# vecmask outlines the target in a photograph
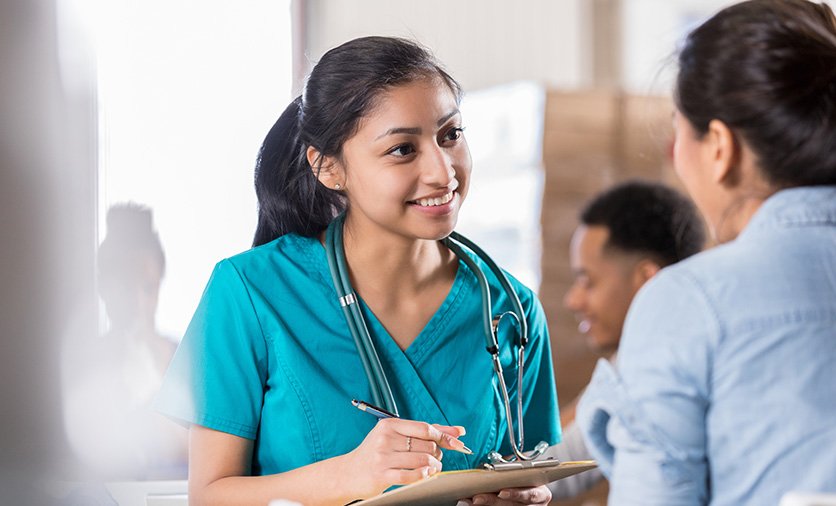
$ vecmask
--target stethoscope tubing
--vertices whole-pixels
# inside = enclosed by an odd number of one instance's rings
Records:
[[[504,273],[483,250],[471,241],[453,231],[449,236],[441,240],[474,274],[480,287],[483,313],[483,321],[486,349],[491,355],[493,365],[501,390],[508,429],[509,442],[516,458],[523,461],[534,460],[548,447],[543,442],[527,455],[523,453],[524,441],[522,402],[522,391],[524,360],[524,351],[528,341],[527,321],[519,298]],[[389,384],[359,305],[359,300],[351,285],[343,244],[343,228],[345,215],[341,214],[327,227],[325,241],[327,259],[333,283],[350,332],[357,348],[364,371],[369,379],[372,398],[376,404],[397,415],[398,410]],[[518,438],[514,434],[513,420],[510,398],[505,382],[499,357],[499,347],[497,335],[500,320],[507,315],[512,315],[517,322],[519,335],[516,343],[518,347],[517,368],[517,402]],[[513,309],[493,319],[490,289],[487,279],[479,266],[463,249],[462,244],[469,249],[488,266],[501,285]],[[492,452],[491,459],[506,462],[498,453]]]
[[[377,352],[371,339],[365,320],[360,312],[359,301],[351,286],[343,248],[337,246],[342,244],[342,222],[345,215],[341,215],[335,219],[340,221],[333,227],[328,227],[326,231],[326,243],[334,254],[327,254],[327,258],[332,279],[349,329],[359,353],[362,365],[368,378],[374,378],[370,383],[372,400],[377,405],[383,407],[394,414],[398,415],[397,407],[389,384],[384,372]],[[370,338],[363,339],[364,334]],[[351,300],[346,299],[351,296]]]

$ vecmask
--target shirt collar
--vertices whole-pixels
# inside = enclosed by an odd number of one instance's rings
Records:
[[[770,197],[759,208],[741,234],[741,238],[758,230],[768,228],[813,225],[836,225],[836,186],[816,186],[812,187],[800,187],[781,190]]]

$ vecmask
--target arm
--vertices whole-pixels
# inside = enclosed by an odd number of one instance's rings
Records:
[[[358,447],[349,453],[278,474],[266,476],[249,476],[254,442],[249,439],[195,425],[190,428],[190,463],[189,490],[190,504],[203,505],[228,505],[267,504],[270,500],[279,498],[292,500],[307,505],[342,505],[357,499],[371,497],[394,485],[405,485],[441,471],[442,448],[450,449],[464,447],[457,437],[462,434],[459,427],[433,426],[426,423],[399,419],[381,420]],[[323,477],[328,477],[328,486],[323,486]],[[407,448],[407,436],[412,438]]]
[[[557,445],[551,446],[544,456],[554,458],[560,461],[594,460],[594,458],[586,447],[580,428],[574,423],[570,423],[563,434],[563,441]],[[592,488],[604,478],[600,469],[593,469],[588,471],[553,482],[548,485],[554,499],[565,499],[573,497]]]
[[[588,444],[611,483],[610,504],[704,505],[709,499],[705,417],[709,402],[709,347],[719,334],[719,324],[700,287],[691,279],[676,272],[661,272],[642,289],[631,307],[619,349],[618,371],[603,359],[599,362],[592,380],[578,407],[578,422],[584,432]]]

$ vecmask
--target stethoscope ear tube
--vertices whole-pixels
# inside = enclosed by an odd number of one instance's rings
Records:
[[[398,416],[397,407],[387,379],[383,371],[380,360],[370,336],[360,309],[358,300],[351,287],[347,266],[345,260],[342,235],[344,215],[340,215],[326,228],[326,255],[333,283],[350,332],[357,348],[365,374],[370,380],[371,395],[374,403]],[[365,340],[362,336],[368,336]]]
[[[548,446],[541,443],[527,455],[523,452],[524,444],[524,432],[522,402],[522,391],[525,348],[528,342],[528,332],[525,314],[518,296],[504,273],[483,250],[474,243],[457,232],[453,232],[441,242],[449,248],[467,265],[476,276],[482,293],[483,309],[483,322],[487,344],[486,348],[491,355],[494,370],[499,383],[507,421],[509,442],[515,457],[520,461],[531,461],[540,456]],[[497,333],[500,319],[507,314],[512,315],[519,325],[517,368],[517,415],[518,425],[515,439],[511,404],[500,361]],[[511,312],[500,315],[495,324],[492,319],[492,306],[488,283],[483,273],[470,256],[464,253],[459,243],[473,251],[491,270],[501,285],[513,308]],[[497,453],[492,451],[492,459],[498,462],[508,462]]]

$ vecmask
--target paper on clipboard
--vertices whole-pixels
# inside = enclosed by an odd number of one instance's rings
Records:
[[[537,467],[515,470],[494,471],[481,469],[473,470],[443,472],[414,483],[357,503],[352,506],[387,506],[391,505],[434,506],[455,506],[459,499],[472,497],[477,494],[495,492],[505,488],[540,486],[597,467],[596,461],[576,461],[572,462],[563,462],[558,465],[549,467]]]

